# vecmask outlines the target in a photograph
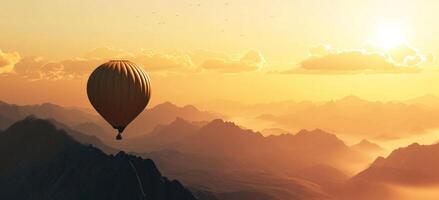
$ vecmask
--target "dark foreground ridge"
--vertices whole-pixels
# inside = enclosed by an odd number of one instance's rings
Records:
[[[18,200],[25,199],[40,200],[45,199],[58,200],[135,200],[139,199],[156,200],[193,200],[197,199],[188,190],[177,181],[171,181],[161,175],[151,159],[143,159],[120,152],[116,156],[106,154],[94,147],[81,144],[73,139],[62,130],[58,130],[55,126],[48,121],[30,117],[14,124],[0,134],[0,199],[11,199]]]

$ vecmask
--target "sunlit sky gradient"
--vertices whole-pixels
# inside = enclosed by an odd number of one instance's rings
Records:
[[[374,100],[394,100],[411,98],[427,94],[439,95],[439,76],[436,57],[439,52],[439,45],[437,13],[439,2],[434,0],[423,1],[347,0],[317,1],[270,0],[201,1],[139,0],[126,1],[100,0],[95,1],[51,0],[41,1],[27,0],[23,1],[2,1],[0,8],[0,23],[1,27],[0,48],[0,99],[17,103],[39,103],[48,101],[64,105],[89,106],[84,90],[88,73],[102,61],[118,57],[127,57],[144,66],[150,73],[153,85],[153,102],[170,101],[180,104],[203,102],[215,99],[227,99],[251,103],[277,101],[289,99],[318,101],[339,98],[351,94]],[[66,60],[82,60],[67,66]]]

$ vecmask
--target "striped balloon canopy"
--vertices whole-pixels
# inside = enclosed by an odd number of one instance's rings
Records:
[[[90,76],[87,83],[87,95],[92,105],[101,116],[114,128],[118,130],[118,134],[116,138],[118,140],[122,139],[121,135],[124,130],[145,108],[150,100],[151,90],[150,80],[145,70],[129,60],[112,60],[101,65],[94,70]]]

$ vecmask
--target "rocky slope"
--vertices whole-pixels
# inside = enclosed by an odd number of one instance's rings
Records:
[[[135,199],[162,200],[192,200],[197,199],[184,186],[177,181],[172,181],[162,176],[152,160],[137,157],[121,152],[116,155],[107,155],[100,150],[89,145],[84,145],[76,141],[65,132],[48,121],[34,118],[27,118],[14,124],[0,134],[0,182],[0,199],[51,199],[55,200],[59,199],[68,200],[80,199],[84,200]]]

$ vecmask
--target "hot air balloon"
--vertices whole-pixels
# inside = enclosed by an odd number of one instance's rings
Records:
[[[117,140],[122,140],[121,134],[128,125],[131,122],[144,110],[150,99],[151,90],[150,81],[145,71],[134,63],[127,60],[112,60],[105,63],[96,68],[89,77],[87,85],[87,94],[91,103],[96,110],[113,128],[118,130]]]

